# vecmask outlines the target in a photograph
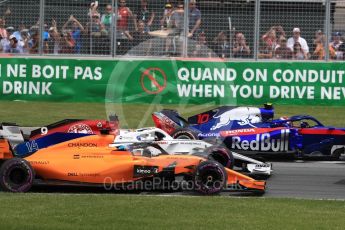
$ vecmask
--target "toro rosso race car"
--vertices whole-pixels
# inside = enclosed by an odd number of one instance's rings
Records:
[[[135,130],[124,130],[118,129],[118,118],[114,115],[109,121],[97,120],[64,120],[33,131],[26,135],[23,135],[19,127],[14,124],[2,124],[0,132],[9,142],[14,155],[20,157],[25,157],[43,148],[66,141],[86,136],[104,133],[106,134],[110,133],[115,135],[112,146],[116,147],[121,146],[127,146],[136,143],[145,143],[149,142],[158,145],[168,153],[181,154],[201,155],[205,156],[209,155],[218,158],[217,160],[225,167],[246,173],[255,176],[270,176],[272,171],[272,165],[269,163],[264,163],[253,159],[230,151],[223,147],[218,147],[206,142],[199,140],[177,140],[173,138],[168,134],[162,130],[157,128],[146,128]]]
[[[238,107],[224,106],[190,117],[186,120],[179,115],[177,111],[171,110],[163,110],[152,115],[155,125],[170,134],[173,138],[196,139],[201,139],[208,140],[219,139],[224,143],[226,147],[237,152],[248,155],[254,154],[263,157],[280,155],[298,157],[315,157],[324,156],[339,159],[340,155],[344,154],[345,140],[345,129],[324,126],[320,121],[313,117],[308,115],[301,115],[274,119],[274,110],[272,105],[266,104],[264,108],[248,107]]]
[[[252,191],[261,193],[265,191],[265,181],[259,181],[224,167],[216,161],[201,156],[168,154],[157,145],[146,143],[117,148],[109,146],[114,140],[114,135],[90,135],[66,141],[41,149],[30,155],[23,157],[15,157],[7,140],[3,138],[0,139],[0,189],[4,191],[17,192],[27,192],[34,184],[47,185],[73,185],[100,186],[109,189],[117,185],[130,185],[130,188],[136,188],[137,182],[153,181],[149,185],[164,185],[168,182],[174,182],[187,183],[189,189],[205,194],[213,194],[221,192],[225,187],[234,190]],[[146,151],[147,147],[156,148],[159,153],[152,154]]]

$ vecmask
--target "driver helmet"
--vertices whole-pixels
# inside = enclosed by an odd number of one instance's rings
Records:
[[[291,118],[287,116],[283,116],[279,118],[279,119],[283,121],[288,120]],[[287,127],[293,126],[291,125],[293,124],[289,121],[288,121],[285,123]]]
[[[304,121],[303,120],[300,124],[300,127],[303,128],[308,128],[309,126],[308,122]]]
[[[250,121],[252,123],[257,123],[261,122],[261,118],[260,115],[256,115],[252,117]]]
[[[284,116],[280,117],[280,120],[288,120],[290,118],[287,116]]]

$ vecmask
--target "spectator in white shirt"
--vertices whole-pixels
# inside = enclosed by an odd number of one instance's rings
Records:
[[[294,28],[293,31],[293,37],[290,37],[287,42],[287,47],[289,47],[292,51],[294,47],[294,44],[298,42],[300,44],[305,56],[305,59],[308,59],[309,53],[309,48],[307,43],[305,39],[300,36],[300,29],[298,28]]]
[[[15,53],[13,54],[23,53],[23,47],[22,45],[18,43],[18,41],[14,35],[10,35],[9,40],[10,43],[7,46],[4,50],[6,53]]]

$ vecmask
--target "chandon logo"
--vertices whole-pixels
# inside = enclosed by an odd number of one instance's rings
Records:
[[[68,147],[75,147],[79,148],[86,147],[97,147],[97,144],[93,143],[70,143],[69,142]]]
[[[281,132],[281,138],[279,139],[271,139],[271,135],[268,133],[261,134],[257,134],[255,140],[242,140],[241,137],[237,136],[232,137],[232,143],[231,148],[234,149],[244,150],[263,151],[274,151],[272,152],[288,151],[289,145],[289,135],[290,131],[287,129],[282,129]]]

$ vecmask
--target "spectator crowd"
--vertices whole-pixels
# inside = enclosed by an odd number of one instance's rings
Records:
[[[39,21],[34,25],[30,26],[21,21],[19,25],[7,25],[6,19],[11,17],[11,9],[7,9],[5,13],[0,19],[0,54],[64,54],[68,55],[77,54],[110,55],[114,46],[117,55],[123,55],[135,47],[140,47],[136,55],[154,56],[158,55],[167,56],[182,56],[184,47],[184,38],[189,37],[187,55],[190,57],[253,58],[253,52],[247,40],[244,32],[233,30],[225,30],[209,37],[202,20],[202,13],[197,6],[197,0],[189,0],[188,13],[184,8],[184,1],[166,1],[164,8],[159,12],[151,7],[149,0],[140,0],[133,9],[127,6],[126,0],[118,0],[117,13],[112,5],[99,6],[97,1],[91,3],[89,8],[84,10],[88,21],[84,22],[71,14],[65,21],[58,21],[54,19],[41,26]],[[289,32],[285,32],[283,27],[278,25],[270,28],[265,34],[261,35],[258,47],[258,58],[264,59],[311,60],[324,60],[327,52],[330,58],[336,60],[345,60],[345,46],[341,32],[332,32],[331,41],[327,41],[324,33],[320,30],[316,31],[314,39],[308,44],[300,28],[296,27]],[[185,15],[188,15],[188,28],[184,28]],[[42,28],[44,33],[39,33]]]

